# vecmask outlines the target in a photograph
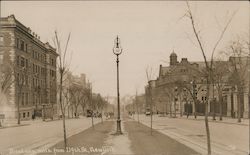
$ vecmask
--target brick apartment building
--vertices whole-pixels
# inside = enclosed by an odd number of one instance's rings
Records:
[[[56,82],[56,60],[57,56],[56,49],[52,47],[49,43],[43,43],[40,39],[30,28],[25,26],[14,17],[14,15],[9,15],[11,16],[0,18],[0,57],[1,75],[12,73],[11,76],[9,86],[5,91],[1,91],[0,113],[7,120],[16,119],[18,115],[18,108],[21,120],[25,120],[37,117],[50,117],[57,111],[56,100],[57,89]],[[6,74],[6,70],[11,71]]]

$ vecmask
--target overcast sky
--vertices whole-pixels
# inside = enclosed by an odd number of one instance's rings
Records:
[[[1,1],[1,16],[5,17],[12,14],[22,23],[40,36],[42,41],[49,42],[53,45],[52,39],[54,35],[54,31],[57,30],[62,40],[66,40],[68,33],[71,32],[71,38],[68,51],[73,52],[70,69],[75,74],[85,73],[88,79],[93,82],[93,90],[105,95],[116,96],[116,57],[112,52],[116,35],[120,35],[123,52],[120,56],[120,91],[121,95],[134,94],[137,87],[139,93],[143,93],[147,81],[145,71],[147,67],[152,67],[154,79],[158,75],[160,63],[167,66],[169,62],[169,56],[173,49],[178,56],[178,61],[182,57],[186,57],[191,61],[199,61],[203,60],[200,51],[195,45],[196,43],[193,36],[190,22],[186,17],[182,18],[186,11],[186,6],[185,1],[160,1],[156,2],[152,1],[121,1],[117,2],[111,1],[74,1],[70,2],[64,1],[24,1],[20,2],[16,1]],[[237,11],[218,49],[223,49],[228,41],[238,35],[249,35],[249,2],[245,1],[231,2],[230,1],[218,2],[214,1],[210,2],[200,1],[202,2],[191,2],[192,9],[199,26],[207,54],[210,54],[211,48],[226,22],[235,10]]]

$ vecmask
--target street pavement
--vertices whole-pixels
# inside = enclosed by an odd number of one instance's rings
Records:
[[[185,155],[195,155],[199,154],[199,153],[190,148],[167,136],[159,132],[154,130],[152,136],[150,133],[150,128],[142,124],[139,124],[135,121],[127,117],[122,119],[122,135],[116,135],[116,120],[111,120],[105,121],[102,123],[98,123],[94,128],[90,128],[68,138],[67,147],[65,151],[63,149],[63,141],[62,141],[51,147],[43,153],[38,154],[40,155],[50,155],[54,154],[59,155],[114,155]]]
[[[151,136],[151,132],[150,128],[142,124],[135,121],[129,121],[129,120],[124,123],[125,124],[125,128],[128,133],[129,138],[131,142],[131,148],[134,154],[139,155],[198,155],[199,153],[183,144],[161,133],[154,129]]]
[[[209,121],[210,132],[212,145],[212,154],[231,155],[244,155],[248,154],[249,144],[249,130],[248,121],[246,120],[242,123],[234,123],[238,121],[236,120],[225,119],[225,122],[213,121]],[[153,128],[162,133],[176,140],[197,151],[202,154],[206,154],[207,152],[206,134],[205,127],[204,118],[203,121],[201,116],[196,120],[192,118],[187,119],[183,117],[184,118],[179,118],[159,117],[156,115],[154,115],[153,120]],[[145,125],[150,126],[150,116],[140,115],[139,118],[140,122]],[[137,120],[137,116],[133,118]]]
[[[18,155],[25,154],[23,155],[31,154],[30,152],[33,150],[41,147],[48,148],[58,142],[63,140],[63,135],[62,120],[57,120],[48,122],[39,121],[29,122],[30,124],[26,122],[23,123],[27,125],[21,126],[8,128],[4,128],[0,129],[0,153],[1,155],[14,154],[20,154]],[[66,125],[67,137],[69,137],[78,133],[90,127],[91,127],[91,118],[87,118],[83,117],[85,118],[71,119],[66,119]],[[100,118],[94,120],[95,124],[96,123],[100,122]]]
[[[44,152],[40,155],[50,154],[63,155],[93,154],[112,155],[129,155],[133,154],[156,155],[186,155],[207,154],[207,151],[205,125],[203,118],[193,119],[191,116],[188,120],[184,117],[180,118],[159,117],[154,114],[153,121],[153,136],[150,135],[150,117],[144,115],[140,115],[139,118],[140,123],[137,122],[137,116],[128,118],[126,115],[122,120],[122,135],[115,135],[116,123],[114,119],[105,120],[102,124],[100,118],[93,120],[96,124],[94,128],[91,127],[91,118],[67,119],[66,123],[68,143],[67,153],[63,149],[63,139],[62,120],[46,122],[40,121],[28,122],[30,123],[24,122],[25,126],[14,127],[10,128],[4,128],[0,129],[0,154],[3,155],[9,154],[28,155],[34,154],[38,152]],[[249,141],[248,135],[249,127],[246,120],[240,125],[235,119],[233,120],[225,119],[224,122],[216,121],[212,121],[209,117],[210,121],[209,123],[212,143],[212,155],[245,155],[248,153]]]

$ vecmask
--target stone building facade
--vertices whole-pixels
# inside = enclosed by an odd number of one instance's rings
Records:
[[[52,117],[52,115],[56,113],[56,103],[57,101],[56,96],[57,92],[56,77],[56,60],[58,55],[55,48],[54,48],[48,43],[43,43],[40,39],[30,28],[25,26],[14,17],[14,15],[9,15],[11,16],[1,18],[0,26],[0,58],[1,68],[8,67],[11,72],[11,79],[12,81],[7,91],[0,93],[5,97],[5,101],[0,104],[0,114],[4,115],[6,119],[16,119],[18,115],[18,108],[21,120],[31,119],[37,117]],[[0,74],[6,74],[4,71]]]
[[[180,115],[187,114],[191,114],[195,112],[199,115],[204,115],[205,107],[205,103],[207,99],[208,101],[208,111],[211,116],[214,112],[217,116],[220,112],[220,105],[222,105],[222,114],[225,116],[234,117],[238,117],[238,112],[239,104],[241,107],[241,117],[248,117],[249,99],[249,72],[247,71],[248,63],[247,57],[244,57],[242,62],[245,67],[245,71],[239,71],[241,77],[242,77],[241,81],[244,81],[242,92],[238,100],[237,96],[240,94],[237,90],[237,84],[239,80],[233,82],[229,79],[232,78],[232,67],[233,69],[232,61],[234,60],[231,56],[228,61],[224,61],[214,62],[214,66],[218,67],[215,71],[219,72],[223,72],[223,74],[214,75],[214,78],[220,78],[219,81],[221,82],[216,82],[210,85],[210,94],[208,99],[206,95],[207,93],[205,73],[205,62],[189,62],[186,58],[182,58],[179,63],[177,59],[177,54],[173,52],[170,56],[170,66],[164,66],[160,65],[159,70],[159,74],[156,80],[151,80],[145,88],[146,100],[147,107],[150,107],[150,103],[152,103],[152,108],[155,113],[165,113],[173,115],[176,114]],[[219,102],[219,95],[221,95],[221,99]],[[217,69],[221,67],[222,66],[226,68]],[[226,72],[222,70],[228,70]],[[222,77],[217,77],[220,75]]]

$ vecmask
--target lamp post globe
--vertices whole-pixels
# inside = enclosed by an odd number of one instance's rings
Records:
[[[119,39],[118,35],[114,41],[114,44],[113,53],[118,56],[119,55],[122,53],[122,48],[120,42],[120,38]]]

